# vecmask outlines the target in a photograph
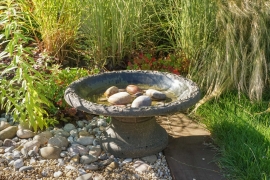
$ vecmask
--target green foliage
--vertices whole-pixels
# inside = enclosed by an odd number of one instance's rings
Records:
[[[217,160],[223,169],[227,179],[242,179],[251,180],[256,179],[265,180],[270,178],[270,133],[269,129],[270,125],[270,113],[256,114],[267,108],[268,104],[267,101],[255,103],[250,102],[246,96],[242,95],[240,96],[236,93],[226,93],[220,97],[218,101],[209,101],[198,109],[197,114],[203,117],[202,122],[207,125],[207,127],[211,132],[215,142],[219,147],[220,155]]]
[[[20,11],[20,6],[13,1],[6,0],[2,5],[1,8],[3,12],[9,16],[1,15],[1,24],[4,28],[4,36],[3,38],[7,44],[4,51],[2,58],[6,58],[8,57],[12,59],[10,64],[2,71],[0,82],[1,83],[0,90],[0,96],[1,108],[6,110],[6,112],[12,112],[15,120],[22,122],[28,122],[36,132],[38,128],[42,129],[56,122],[54,121],[56,120],[48,118],[47,109],[53,105],[45,96],[46,88],[43,83],[45,80],[44,75],[33,68],[34,62],[32,58],[32,48],[27,47],[27,45],[32,39],[23,34],[23,30],[26,29],[24,25],[24,19],[28,16]]]
[[[82,24],[81,29],[86,39],[85,43],[87,44],[89,51],[95,61],[97,66],[101,67],[106,64],[119,65],[125,56],[129,57],[133,53],[135,49],[139,49],[142,47],[146,48],[145,46],[147,42],[151,41],[151,39],[155,34],[155,29],[153,26],[154,23],[150,21],[151,16],[154,16],[151,13],[148,2],[141,0],[109,0],[105,1],[99,0],[85,0],[83,5],[85,8],[82,14]]]
[[[73,49],[75,46],[75,41],[77,34],[78,29],[80,25],[81,1],[67,0],[32,0],[31,3],[25,4],[28,9],[24,9],[31,14],[37,25],[35,29],[39,33],[41,37],[37,37],[37,39],[41,39],[40,43],[40,47],[46,52],[50,55],[56,57],[58,63],[62,63],[68,55],[70,51],[76,51]]]

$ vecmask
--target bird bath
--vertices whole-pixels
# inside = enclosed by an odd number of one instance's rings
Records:
[[[123,71],[112,71],[85,77],[74,82],[67,87],[64,97],[67,103],[71,106],[79,110],[98,115],[111,116],[111,122],[102,135],[100,141],[103,149],[117,157],[131,157],[129,158],[141,157],[157,153],[163,150],[168,145],[168,134],[156,121],[155,116],[165,115],[185,110],[196,103],[200,98],[200,91],[197,85],[190,80],[174,74],[155,71],[144,71],[127,70]],[[129,106],[119,106],[102,104],[89,100],[89,96],[102,93],[111,86],[124,87],[131,84],[136,85],[146,85],[151,88],[160,90],[166,93],[174,94],[174,97],[169,102],[159,103],[156,105],[134,108]]]

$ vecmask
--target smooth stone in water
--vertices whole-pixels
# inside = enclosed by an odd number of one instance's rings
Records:
[[[17,128],[18,130],[17,126],[10,126],[4,129],[5,130],[0,131],[0,140],[11,139],[16,136]]]
[[[131,107],[136,107],[147,106],[151,106],[152,101],[150,97],[148,96],[143,95],[141,96],[140,96],[135,99],[134,100],[131,105]]]
[[[95,156],[89,155],[84,155],[80,157],[80,163],[85,164],[89,164],[98,160],[99,159]]]
[[[68,140],[64,137],[62,136],[58,136],[60,137],[53,137],[48,140],[48,146],[56,146],[61,148],[64,147],[66,148],[69,144]]]
[[[131,95],[129,93],[125,92],[120,92],[115,94],[114,94],[108,98],[108,102],[115,105],[125,105],[131,103],[132,99]]]
[[[53,134],[49,131],[45,131],[39,134],[34,136],[33,140],[35,140],[39,141],[41,145],[45,145],[52,136],[53,138]]]
[[[5,129],[10,126],[11,126],[8,122],[4,121],[0,121],[0,131],[1,131]]]
[[[35,136],[35,133],[32,131],[28,129],[19,129],[16,134],[19,138],[23,139],[27,138],[31,138]]]
[[[76,140],[76,142],[80,144],[85,146],[93,144],[94,138],[94,136],[83,136],[85,137],[81,137]]]
[[[104,94],[107,98],[114,94],[118,93],[119,91],[117,87],[115,86],[111,86],[113,87],[108,88],[105,92]]]
[[[93,180],[92,176],[94,175],[92,173],[88,173],[83,175],[82,175],[76,178],[75,180]]]
[[[40,154],[43,158],[48,159],[56,159],[60,158],[60,154],[62,150],[60,149],[62,148],[56,147],[44,147],[40,149]]]
[[[74,129],[76,129],[76,128],[73,124],[69,123],[65,125],[63,129],[67,132],[69,132]]]
[[[142,160],[150,163],[155,163],[157,159],[157,156],[155,155],[149,155],[151,156],[142,157]]]
[[[146,90],[146,95],[149,96],[154,99],[159,100],[165,100],[166,98],[166,94],[163,93],[157,90],[153,89],[150,89]]]
[[[129,85],[126,87],[126,91],[130,94],[135,94],[141,91],[141,90],[138,86],[134,85]]]

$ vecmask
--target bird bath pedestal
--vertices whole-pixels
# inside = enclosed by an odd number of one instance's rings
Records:
[[[197,85],[190,80],[174,74],[155,71],[116,71],[103,73],[82,78],[74,82],[67,87],[64,97],[67,103],[73,107],[92,114],[102,115],[111,117],[111,123],[101,137],[100,141],[103,149],[117,157],[128,157],[130,158],[141,157],[157,153],[163,150],[168,145],[168,134],[156,121],[155,116],[173,113],[184,110],[195,104],[200,98],[200,91]],[[103,92],[111,86],[124,87],[131,84],[136,85],[146,85],[151,88],[161,90],[168,93],[174,94],[175,98],[170,101],[151,106],[145,106],[137,108],[101,104],[87,100],[89,95]]]

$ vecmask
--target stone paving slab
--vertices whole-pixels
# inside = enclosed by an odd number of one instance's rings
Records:
[[[219,168],[214,160],[217,152],[212,144],[210,132],[202,125],[197,123],[185,115],[181,113],[172,115],[164,116],[159,116],[156,121],[164,128],[165,128],[169,135],[169,143],[164,152],[168,165],[171,171],[171,175],[174,180],[225,180]]]

